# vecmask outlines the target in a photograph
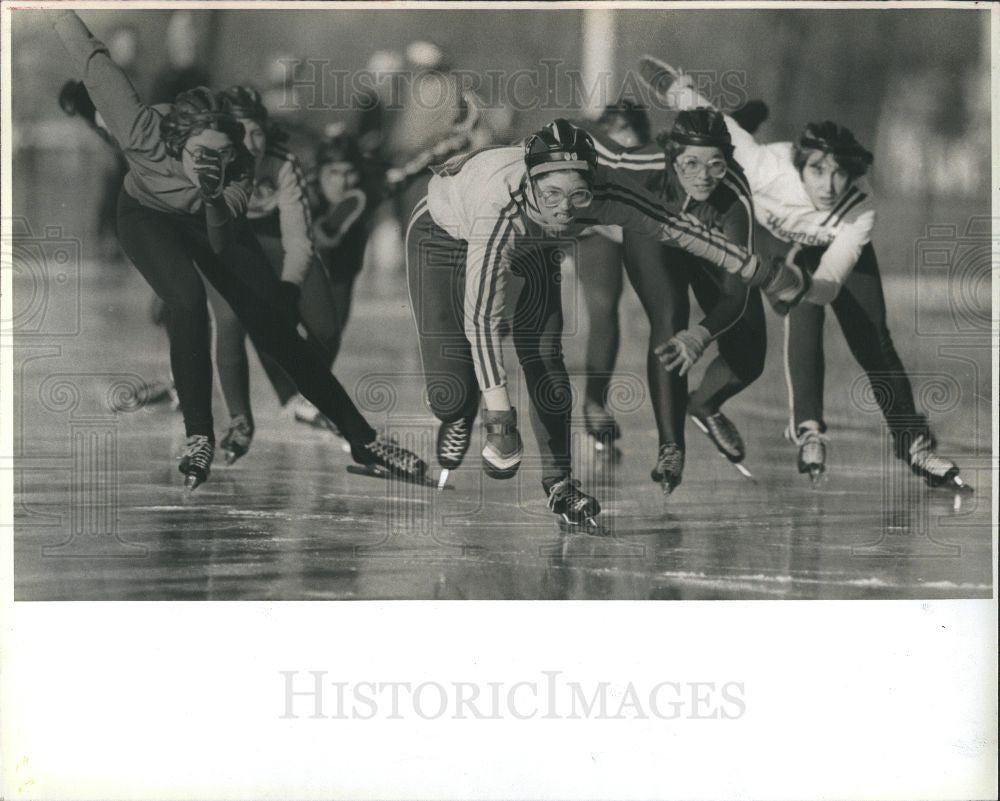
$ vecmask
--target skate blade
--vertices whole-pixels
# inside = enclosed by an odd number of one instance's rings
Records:
[[[423,476],[419,478],[393,473],[379,466],[365,466],[353,464],[346,466],[346,470],[351,474],[386,480],[392,480],[415,485],[438,489],[454,489],[453,485],[438,486],[438,482],[430,476]]]
[[[450,470],[444,467],[440,472],[437,484],[438,491],[442,491],[446,488]]]
[[[593,517],[588,517],[581,521],[574,521],[565,514],[561,514],[558,522],[561,529],[569,533],[577,533],[604,537],[611,536],[610,531],[603,526]]]
[[[224,461],[227,466],[231,466],[242,457],[246,453],[240,453],[236,451],[225,451]]]
[[[810,468],[808,472],[810,480],[810,486],[815,489],[821,485],[825,476],[825,470],[822,468]]]
[[[749,469],[745,467],[742,463],[733,463],[734,466],[739,473],[753,484],[757,484],[758,482]]]
[[[190,492],[191,492],[198,488],[207,479],[204,479],[192,474],[185,475],[184,484],[185,488]]]

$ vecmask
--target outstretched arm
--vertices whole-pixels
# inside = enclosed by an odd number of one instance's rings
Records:
[[[60,9],[45,12],[69,55],[77,74],[81,77],[94,104],[112,134],[125,150],[146,150],[159,142],[159,117],[151,108],[142,103],[126,74],[112,60],[105,45],[94,36],[74,11]]]

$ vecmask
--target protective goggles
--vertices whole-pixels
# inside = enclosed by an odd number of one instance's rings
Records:
[[[706,162],[693,156],[680,156],[675,161],[678,172],[682,177],[690,178],[695,177],[704,171],[710,178],[721,179],[728,173],[728,164],[724,159],[714,158]]]

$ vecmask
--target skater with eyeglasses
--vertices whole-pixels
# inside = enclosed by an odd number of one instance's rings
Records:
[[[484,470],[493,478],[511,478],[521,465],[522,447],[515,408],[508,393],[499,333],[509,272],[523,278],[512,321],[512,338],[525,377],[532,421],[541,457],[541,480],[549,508],[567,523],[593,522],[600,509],[599,501],[582,491],[571,475],[569,437],[571,395],[561,347],[560,245],[593,225],[615,225],[676,245],[748,283],[762,286],[778,300],[792,303],[801,294],[804,280],[799,270],[782,262],[761,263],[753,254],[690,217],[674,213],[641,186],[598,164],[592,138],[565,120],[557,120],[528,138],[523,146],[489,148],[445,163],[431,180],[427,198],[416,205],[407,230],[407,265],[409,286],[431,409],[440,422],[437,453],[442,469],[457,469],[470,445],[471,431],[482,398],[487,442],[482,453]]]
[[[757,251],[798,266],[811,277],[804,298],[785,319],[785,360],[790,400],[790,421],[785,435],[798,446],[798,470],[817,484],[826,470],[827,427],[823,415],[824,374],[823,333],[826,307],[834,311],[851,352],[868,377],[892,438],[894,454],[930,486],[969,490],[953,460],[940,456],[926,417],[916,409],[909,377],[896,351],[887,323],[885,297],[872,239],[876,220],[876,202],[865,176],[874,159],[848,129],[831,121],[807,124],[796,142],[760,144],[731,117],[724,117],[739,162],[744,169],[752,191],[758,224]],[[654,57],[646,56],[640,61],[640,73],[661,99],[679,110],[710,104],[694,90],[690,77]]]

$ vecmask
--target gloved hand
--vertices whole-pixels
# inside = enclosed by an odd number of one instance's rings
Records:
[[[677,108],[676,103],[671,94],[683,89],[691,87],[693,82],[690,77],[658,58],[647,54],[640,57],[639,62],[639,76],[653,91],[660,100],[666,102],[669,108]]]
[[[797,262],[801,247],[796,244],[789,250],[784,259],[774,258],[769,262],[770,271],[761,277],[761,288],[772,307],[779,315],[786,315],[790,309],[801,301],[811,286],[811,273]]]
[[[225,181],[225,168],[221,156],[207,149],[202,151],[194,159],[194,169],[198,177],[200,193],[203,199],[210,200],[218,198],[222,193]]]
[[[484,471],[492,478],[505,479],[514,477],[520,465],[523,449],[523,444],[516,426],[516,411],[512,409],[507,411],[484,411],[483,420],[487,433],[487,441],[482,453]]]
[[[665,343],[658,345],[654,350],[665,370],[670,371],[679,368],[679,375],[683,377],[700,358],[711,340],[711,333],[701,325],[696,325],[691,328],[678,332]]]
[[[279,285],[279,300],[282,306],[291,317],[297,321],[299,318],[299,304],[301,296],[301,289],[298,285],[288,281],[281,281]]]

